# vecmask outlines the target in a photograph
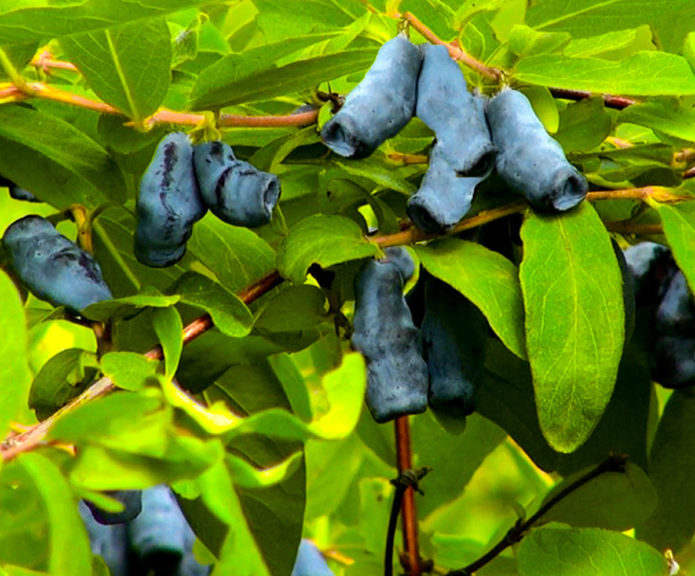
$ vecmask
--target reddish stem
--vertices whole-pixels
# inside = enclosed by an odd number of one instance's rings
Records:
[[[420,567],[418,532],[418,524],[413,487],[408,487],[403,496],[401,512],[402,516],[403,544],[408,566],[404,566],[408,571],[408,576],[421,576],[422,572]],[[408,416],[401,416],[395,420],[397,462],[399,474],[406,470],[412,469],[412,454],[409,423]]]

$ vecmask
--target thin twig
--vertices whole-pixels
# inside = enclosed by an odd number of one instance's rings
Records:
[[[503,538],[489,551],[478,559],[462,569],[450,571],[446,576],[470,576],[490,562],[510,546],[520,541],[530,529],[534,527],[555,505],[590,481],[607,472],[624,472],[628,457],[624,455],[611,455],[606,460],[571,484],[560,491],[541,506],[538,511],[525,521],[519,520],[511,527]]]
[[[21,88],[11,83],[0,83],[0,102],[14,102],[21,101],[31,98],[40,98],[59,102],[109,115],[124,115],[120,110],[106,103],[81,96],[72,93],[41,82],[28,82],[25,87]],[[273,116],[252,116],[225,114],[221,114],[218,126],[223,127],[270,127],[303,126],[315,123],[318,116],[318,110],[311,110],[304,113]],[[171,124],[195,126],[205,121],[206,117],[202,114],[179,112],[166,109],[161,109],[144,121],[147,126],[152,126],[160,124]]]
[[[43,421],[19,434],[9,436],[0,445],[0,455],[3,461],[8,461],[22,453],[33,449],[40,445],[51,428],[62,416],[91,401],[106,395],[116,389],[113,383],[108,377],[103,377],[77,397]],[[276,286],[283,281],[279,273],[275,271],[242,291],[238,295],[243,302],[250,303]],[[183,344],[188,344],[211,328],[214,324],[209,316],[205,315],[195,320],[186,326],[183,331]],[[163,358],[162,348],[158,346],[145,353],[145,357],[158,360]]]
[[[404,491],[401,509],[404,553],[407,560],[406,570],[409,576],[421,576],[421,570],[419,554],[418,527],[417,515],[413,488],[409,487]],[[407,416],[400,416],[395,421],[395,426],[397,461],[399,475],[412,468],[412,450],[411,446],[409,421]]]

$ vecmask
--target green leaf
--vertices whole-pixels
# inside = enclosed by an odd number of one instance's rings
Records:
[[[632,462],[646,469],[647,464],[647,431],[652,385],[648,368],[631,349],[627,350],[621,362],[614,393],[599,423],[585,444],[571,454],[560,454],[549,447],[541,431],[535,404],[532,380],[529,365],[515,357],[498,342],[490,341],[488,348],[485,379],[478,390],[478,411],[504,429],[522,448],[538,467],[548,472],[557,471],[564,476],[601,462],[609,453],[628,454]]]
[[[378,254],[379,250],[377,246],[366,239],[356,222],[344,217],[317,214],[301,221],[292,228],[282,244],[278,256],[278,268],[281,274],[296,284],[303,283],[308,269],[314,263],[326,267],[343,262],[365,258]]]
[[[124,199],[125,184],[121,172],[105,150],[85,134],[64,120],[23,105],[7,104],[0,107],[0,149],[4,150],[0,157],[0,174],[30,191],[42,200],[62,210],[77,202],[91,208],[104,203],[121,203]]]
[[[560,119],[556,100],[551,93],[546,87],[536,86],[528,86],[521,89],[522,93],[527,96],[536,114],[543,124],[546,130],[551,134],[555,134],[559,127]]]
[[[49,571],[52,576],[91,574],[91,555],[87,535],[69,485],[55,464],[43,455],[36,453],[25,453],[20,456],[18,461],[33,481],[44,503],[48,518],[50,549]]]
[[[216,108],[266,99],[304,90],[318,84],[369,68],[376,55],[376,49],[357,49],[334,54],[323,55],[294,62],[275,68],[258,72],[216,88],[201,89],[191,94],[190,107],[194,109]]]
[[[646,24],[633,29],[619,30],[579,39],[575,38],[565,47],[563,52],[565,56],[578,57],[586,57],[595,56],[613,59],[623,58],[640,49],[645,50],[654,47],[652,43],[652,29]]]
[[[695,501],[692,484],[690,480],[695,469],[695,398],[687,391],[676,390],[670,397],[659,422],[650,454],[649,476],[656,490],[659,501],[656,511],[637,530],[637,536],[659,549],[669,548],[676,552],[684,548],[691,540],[695,531]]]
[[[695,76],[687,61],[683,57],[662,52],[650,51],[641,51],[622,61],[614,61],[595,58],[572,58],[551,54],[532,55],[520,60],[512,76],[518,81],[545,86],[557,86],[568,89],[585,90],[593,92],[642,96],[675,95],[686,95],[695,94]]]
[[[67,56],[78,68],[85,78],[89,87],[104,101],[114,107],[139,124],[159,107],[167,93],[170,80],[171,46],[168,27],[164,19],[151,19],[114,28],[73,35],[61,40],[61,44]]]
[[[562,522],[577,527],[595,527],[618,531],[625,531],[639,524],[652,513],[657,503],[657,496],[655,490],[645,472],[637,466],[628,462],[624,472],[605,472],[573,491],[550,509],[542,518],[542,522]],[[551,490],[545,498],[544,503],[590,471],[585,469],[566,478]]]
[[[539,32],[525,25],[517,25],[512,26],[508,39],[509,47],[512,52],[519,56],[524,56],[528,54],[538,54],[554,52],[571,41],[571,36],[567,33],[563,32],[557,33]]]
[[[127,390],[135,391],[141,388],[149,378],[155,377],[158,362],[147,358],[144,355],[133,352],[110,352],[102,356],[100,363],[102,370],[105,376],[109,377],[117,387]]]
[[[689,284],[691,291],[695,292],[695,252],[693,248],[695,244],[695,202],[691,201],[670,206],[666,205],[658,205],[657,209],[661,218],[666,236],[674,256],[679,267],[683,272]]]
[[[181,357],[183,346],[183,324],[178,311],[173,307],[155,309],[152,313],[153,321],[153,326],[162,347],[163,351],[166,370],[165,373],[166,380],[171,380],[175,374]]]
[[[521,288],[519,284],[517,268],[503,256],[476,243],[454,239],[445,239],[422,246],[416,246],[416,251],[422,263],[431,274],[455,288],[475,304],[485,315],[491,327],[509,349],[520,358],[526,358],[526,349],[523,329],[524,315]]]
[[[612,394],[622,351],[624,335],[624,316],[621,273],[608,234],[593,208],[588,203],[583,203],[571,212],[556,216],[529,214],[521,228],[524,253],[520,274],[526,317],[527,350],[531,367],[540,425],[544,435],[554,450],[571,453],[584,443],[600,419]]]
[[[464,433],[454,436],[445,431],[435,420],[431,412],[413,417],[412,423],[412,437],[414,453],[427,457],[423,462],[434,469],[423,482],[423,487],[427,492],[428,498],[418,501],[418,512],[424,518],[436,513],[436,510],[449,504],[458,497],[485,459],[506,437],[505,431],[484,418],[475,414],[466,418],[466,428]],[[452,454],[457,454],[453,459]]]
[[[44,419],[54,412],[80,393],[81,389],[79,385],[89,376],[93,376],[100,363],[94,354],[81,349],[70,348],[60,352],[52,357],[46,362],[33,380],[29,396],[28,404],[31,409],[36,410],[38,419]]]
[[[260,73],[277,70],[277,61],[293,54],[306,47],[336,36],[338,32],[329,32],[286,38],[279,42],[268,44],[242,52],[225,56],[201,72],[194,85],[190,97],[194,99],[201,96],[227,93],[227,85],[242,82],[246,79]]]
[[[303,455],[301,452],[296,452],[290,457],[276,465],[268,468],[258,469],[251,465],[245,460],[239,457],[232,455],[228,455],[226,459],[227,465],[230,471],[235,484],[244,488],[266,488],[284,482],[297,471],[298,467],[302,465]]]
[[[242,301],[234,294],[228,291],[222,286],[206,277],[195,273],[186,273],[180,278],[175,287],[175,292],[181,296],[181,302],[205,310],[212,318],[216,328],[226,335],[233,337],[242,337],[248,335],[254,320],[250,311]]]
[[[20,297],[13,283],[4,271],[0,270],[0,300],[3,304],[0,314],[0,334],[6,335],[0,341],[0,382],[5,383],[0,388],[0,434],[3,438],[9,430],[9,425],[17,416],[19,412],[26,403],[30,388],[31,378],[28,362],[27,331],[24,310]]]
[[[631,123],[647,127],[684,140],[695,141],[695,111],[688,105],[681,104],[676,98],[660,98],[630,106],[618,114],[618,122],[625,123]]]
[[[610,115],[606,112],[602,98],[591,98],[570,104],[559,114],[559,128],[554,137],[562,146],[566,152],[588,152],[600,145],[611,132],[613,126]]]
[[[293,332],[315,328],[317,324],[326,320],[328,316],[325,310],[325,296],[322,290],[314,286],[306,285],[288,286],[273,297],[262,310],[258,313],[254,328],[262,332]]]
[[[518,550],[518,565],[521,576],[585,576],[590,574],[600,576],[665,576],[670,573],[666,561],[661,553],[644,543],[619,533],[593,528],[572,528],[562,525],[554,524],[533,531],[524,538]]]
[[[214,273],[227,290],[236,292],[273,271],[275,263],[275,254],[271,247],[254,232],[248,229],[227,224],[209,213],[207,216],[195,225],[192,236],[188,243],[188,251]]]
[[[407,195],[413,194],[418,190],[413,184],[404,178],[399,176],[397,172],[390,167],[385,169],[383,162],[377,162],[369,158],[368,159],[349,161],[335,161],[335,165],[349,175],[360,177],[372,182],[377,186],[397,191]],[[331,176],[336,178],[336,174],[332,171]]]
[[[142,308],[150,307],[155,308],[166,308],[172,306],[180,300],[180,296],[176,295],[163,295],[157,290],[149,286],[145,286],[139,293],[134,295],[100,302],[90,305],[82,311],[82,315],[89,319],[103,322],[111,319],[128,317],[132,315]]]
[[[44,41],[51,38],[57,38],[87,31],[108,28],[124,23],[167,14],[201,4],[200,0],[149,0],[145,2],[134,2],[130,0],[86,0],[79,3],[65,3],[45,5],[16,5],[15,9],[0,9],[0,45],[23,42],[30,40]]]
[[[611,31],[624,30],[642,25],[649,25],[654,31],[658,41],[666,50],[675,52],[680,50],[685,36],[695,25],[695,8],[689,0],[673,0],[667,3],[653,2],[637,5],[631,0],[585,0],[569,5],[563,0],[545,0],[530,8],[527,15],[527,24],[535,29],[564,31],[569,32],[573,38],[586,38]]]

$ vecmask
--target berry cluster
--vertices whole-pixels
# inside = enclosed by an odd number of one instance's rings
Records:
[[[237,226],[256,227],[269,222],[280,195],[280,185],[277,176],[258,170],[247,162],[237,160],[230,146],[220,141],[207,142],[194,147],[185,134],[178,132],[167,135],[158,146],[156,152],[141,181],[137,204],[137,220],[134,251],[139,261],[154,268],[173,265],[184,255],[193,224],[204,216],[208,208],[220,219]]]
[[[421,413],[429,406],[440,420],[461,421],[474,410],[474,390],[482,374],[487,338],[487,322],[471,302],[444,283],[422,271],[417,285],[409,292],[407,301],[403,294],[403,285],[414,275],[414,264],[405,248],[387,248],[385,259],[368,261],[362,268],[356,279],[352,344],[367,359],[368,375],[366,401],[374,419],[381,423],[403,415]]]
[[[384,44],[362,82],[348,95],[342,108],[322,129],[321,136],[328,148],[343,156],[356,158],[370,155],[382,142],[398,133],[414,114],[435,132],[436,140],[431,153],[429,167],[419,189],[408,201],[407,213],[418,227],[427,233],[439,233],[450,229],[469,211],[476,187],[495,171],[511,190],[525,197],[535,209],[550,211],[565,211],[575,206],[587,195],[588,183],[581,173],[568,162],[560,145],[548,135],[526,97],[516,90],[505,89],[488,101],[482,96],[469,93],[461,70],[441,44],[416,46],[400,34]]]

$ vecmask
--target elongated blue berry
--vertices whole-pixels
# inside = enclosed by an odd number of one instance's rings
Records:
[[[325,124],[321,132],[322,141],[332,150],[343,157],[367,157],[385,140],[394,136],[405,126],[414,114],[417,86],[417,79],[421,62],[421,53],[404,35],[399,35],[384,44],[379,51],[375,60],[362,81],[348,94],[342,107],[336,115]]]
[[[475,405],[474,395],[476,387],[483,373],[487,340],[487,321],[477,308],[466,298],[448,285],[429,275],[426,280],[425,295],[425,313],[421,328],[430,381],[429,390],[429,405],[435,412],[456,418],[463,418],[474,411]]]
[[[494,143],[497,149],[496,166],[498,173],[512,190],[524,196],[534,208],[547,211],[565,211],[571,209],[585,198],[589,186],[584,176],[568,162],[561,146],[546,131],[525,95],[513,89],[504,89],[488,102],[487,116]]]
[[[99,265],[90,254],[59,233],[48,220],[36,215],[29,215],[15,222],[7,229],[3,237],[3,243],[10,257],[12,267],[28,289],[39,298],[47,301],[56,306],[63,306],[76,313],[91,304],[112,298],[112,294],[102,275]]]
[[[279,199],[281,193],[280,182],[276,175],[259,170],[249,163],[235,159],[231,146],[219,141],[215,141],[196,146],[194,153],[194,164],[203,200],[215,215],[226,222],[237,226],[256,227],[268,223],[271,219],[273,210]]]
[[[495,150],[485,116],[484,101],[468,92],[466,82],[459,66],[449,55],[447,48],[443,45],[424,44],[420,46],[423,56],[422,66],[418,81],[416,115],[435,132],[440,153],[460,176],[486,176],[494,166]]]
[[[414,326],[411,314],[402,293],[403,279],[397,266],[390,262],[373,260],[365,264],[356,279],[355,294],[355,307],[352,342],[355,348],[363,354],[367,362],[368,378],[366,400],[373,417],[378,422],[384,422],[402,415],[422,412],[426,409],[428,380],[426,365],[422,356],[422,346],[419,330]]]
[[[306,539],[302,539],[296,557],[291,576],[334,576],[334,572],[330,569],[323,556],[316,546],[312,541]]]
[[[193,164],[193,149],[189,140],[185,134],[178,132],[169,134],[162,140],[158,146],[153,159],[142,178],[137,203],[137,219],[134,250],[137,259],[144,264],[155,267],[169,266],[177,262],[185,253],[186,243],[192,232],[192,225],[204,215],[207,209],[200,195]]]
[[[457,224],[470,209],[476,187],[485,177],[459,176],[454,167],[448,162],[438,141],[432,150],[429,167],[418,191],[408,199],[407,212],[417,227],[427,233],[440,233],[450,229]]]

